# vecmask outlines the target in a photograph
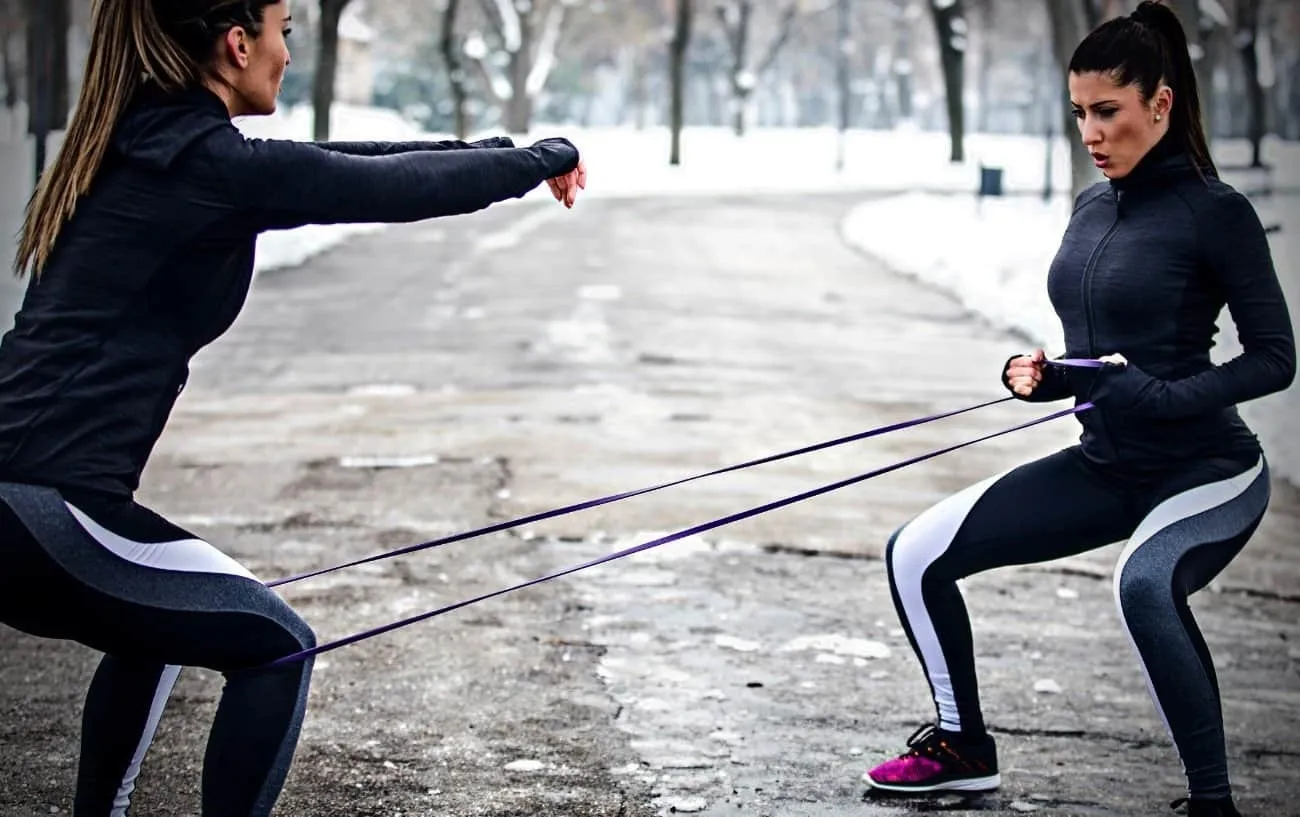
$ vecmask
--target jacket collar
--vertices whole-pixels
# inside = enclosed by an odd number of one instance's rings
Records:
[[[1124,178],[1110,180],[1111,189],[1126,193],[1150,187],[1166,185],[1186,177],[1200,175],[1206,177],[1215,175],[1211,168],[1197,168],[1188,149],[1181,138],[1175,138],[1172,133],[1167,133],[1137,164]]]

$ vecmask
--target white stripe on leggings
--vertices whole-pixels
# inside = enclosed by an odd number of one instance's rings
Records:
[[[147,752],[151,745],[167,701],[180,673],[180,667],[170,665],[165,667],[156,690],[139,742],[113,801],[110,817],[126,817],[130,803],[130,798]]]
[[[73,516],[92,539],[117,556],[136,565],[163,570],[233,575],[257,581],[249,570],[208,543],[196,538],[153,543],[144,543],[131,540],[105,528],[70,503],[65,503]],[[164,668],[136,749],[114,799],[110,817],[126,817],[133,791],[145,757],[151,745],[167,701],[180,673],[180,667],[168,665]]]
[[[256,580],[250,571],[232,558],[206,542],[196,538],[154,543],[144,543],[133,541],[103,527],[70,503],[66,503],[70,512],[87,533],[102,546],[122,559],[141,566],[171,571],[228,574]]]
[[[930,507],[902,529],[894,544],[891,561],[895,584],[932,688],[939,715],[939,728],[960,732],[961,724],[949,671],[936,630],[923,596],[922,581],[926,570],[947,551],[970,511],[989,488],[1007,474],[1008,470],[968,487]]]

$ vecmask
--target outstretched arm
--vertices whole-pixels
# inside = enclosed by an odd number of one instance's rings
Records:
[[[229,139],[212,147],[227,179],[227,187],[238,209],[248,213],[256,230],[285,229],[311,224],[362,223],[400,223],[478,211],[505,199],[521,197],[546,180],[572,172],[580,162],[577,149],[565,139],[546,139],[526,148],[483,148],[471,150],[423,150],[362,157],[332,150],[308,142],[236,139]]]
[[[380,141],[330,141],[312,143],[319,147],[335,152],[358,156],[380,156],[421,151],[458,150],[481,148],[511,148],[516,147],[510,137],[501,136],[488,138],[471,142],[459,140],[405,141],[386,142]]]

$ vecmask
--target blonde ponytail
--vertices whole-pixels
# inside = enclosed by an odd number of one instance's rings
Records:
[[[29,202],[13,268],[20,279],[29,271],[38,278],[65,223],[70,219],[81,196],[89,189],[104,159],[115,126],[146,74],[165,89],[176,90],[198,81],[199,65],[164,33],[155,16],[152,0],[96,0],[92,13],[91,39],[79,98],[56,159],[41,178]]]

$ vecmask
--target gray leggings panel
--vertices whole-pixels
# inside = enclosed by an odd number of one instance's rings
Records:
[[[1156,705],[1180,753],[1192,795],[1217,796],[1229,793],[1219,696],[1210,653],[1187,604],[1188,596],[1208,584],[1240,551],[1266,512],[1270,494],[1269,471],[1263,457],[1250,464],[1224,460],[1191,463],[1164,479],[1135,485],[1094,467],[1074,447],[999,474],[942,500],[900,529],[888,544],[886,560],[895,607],[930,686],[941,728],[981,735],[985,728],[978,689],[969,616],[957,582],[993,568],[1053,560],[1129,540],[1115,574],[1115,593],[1124,624],[1136,649]]]
[[[203,817],[266,817],[280,794],[300,732],[313,662],[309,661],[274,669],[259,668],[273,659],[316,645],[312,631],[281,598],[226,555],[153,513],[128,501],[74,506],[52,489],[0,482],[0,565],[0,622],[37,636],[73,640],[106,654],[86,696],[75,817],[125,817],[135,779],[180,666],[201,666],[225,673],[226,683],[211,731],[203,772]]]
[[[1188,596],[1202,589],[1231,562],[1254,533],[1271,498],[1268,471],[1262,464],[1257,472],[1175,495],[1154,509],[1130,540],[1115,571],[1114,585],[1117,605],[1127,631],[1139,657],[1152,697],[1184,764],[1191,795],[1222,798],[1230,793],[1220,695],[1213,661],[1188,604]]]

